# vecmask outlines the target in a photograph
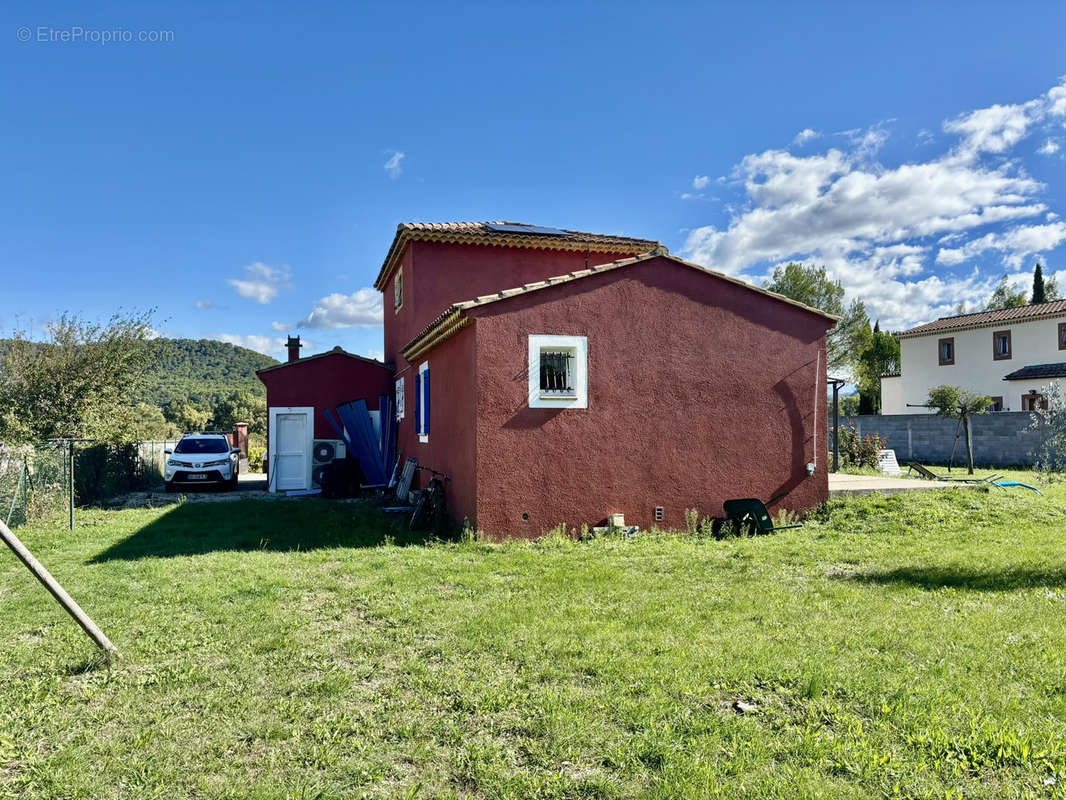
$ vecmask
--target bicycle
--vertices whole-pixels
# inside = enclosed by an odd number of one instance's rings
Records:
[[[437,534],[446,529],[449,523],[449,519],[447,514],[444,483],[451,481],[447,474],[420,465],[417,470],[429,472],[432,476],[426,488],[421,492],[410,519],[409,526],[410,530],[431,530]]]

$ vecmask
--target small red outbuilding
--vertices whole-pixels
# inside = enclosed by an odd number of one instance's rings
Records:
[[[556,526],[597,525],[616,512],[642,528],[684,526],[686,508],[705,516],[719,516],[725,498],[782,496],[776,507],[803,512],[828,498],[825,446],[825,336],[836,318],[812,308],[670,255],[657,242],[506,223],[458,223],[445,225],[401,224],[375,285],[386,296],[385,359],[395,366],[399,451],[451,476],[447,500],[452,515],[495,538],[537,536]]]
[[[325,414],[343,404],[363,398],[372,413],[378,413],[380,397],[392,392],[392,369],[380,362],[350,353],[340,348],[299,359],[300,338],[289,337],[289,361],[257,371],[257,375],[266,387],[268,415],[268,448],[266,463],[271,491],[299,491],[313,488],[314,451],[316,442],[327,442],[335,449],[344,445]]]

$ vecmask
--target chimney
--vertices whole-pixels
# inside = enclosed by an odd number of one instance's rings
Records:
[[[302,345],[299,337],[289,336],[287,341],[288,355],[288,361],[291,362],[298,360],[300,358],[299,351]]]

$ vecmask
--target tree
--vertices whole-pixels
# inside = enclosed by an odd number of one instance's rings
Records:
[[[174,400],[166,405],[162,410],[164,417],[181,431],[205,430],[208,426],[212,415],[211,410],[202,408],[186,400]]]
[[[935,410],[938,416],[959,420],[960,424],[963,429],[968,461],[968,475],[974,472],[970,418],[974,415],[987,413],[993,401],[989,396],[976,395],[959,387],[943,385],[930,389],[926,405]]]
[[[144,403],[140,403],[133,407],[131,417],[131,438],[140,441],[154,441],[177,438],[182,433],[175,424],[167,420],[159,407]]]
[[[232,431],[237,422],[245,422],[249,424],[248,433],[266,435],[266,415],[267,411],[265,398],[259,397],[246,390],[236,390],[217,403],[212,416],[211,425],[216,429],[228,432]]]
[[[1010,284],[1008,276],[1004,275],[986,304],[984,310],[1000,310],[1018,307],[1027,305],[1026,292],[1016,289]]]
[[[1031,304],[1043,303],[1047,302],[1045,283],[1042,270],[1042,266],[1038,261],[1034,270],[1032,295],[1030,301]]]
[[[795,262],[790,262],[784,266],[778,266],[764,288],[842,318],[835,329],[827,335],[827,366],[830,372],[846,372],[850,377],[855,373],[860,355],[869,344],[870,336],[869,320],[863,302],[855,299],[848,307],[844,303],[845,291],[839,281],[832,281],[827,275],[825,267],[806,266]]]
[[[1047,401],[1047,408],[1034,409],[1031,415],[1032,423],[1028,431],[1042,435],[1043,443],[1034,467],[1046,474],[1066,472],[1066,396],[1058,384],[1053,382],[1039,391]]]
[[[881,376],[886,373],[899,371],[900,365],[900,342],[890,333],[882,332],[877,321],[873,329],[869,346],[862,353],[859,360],[858,375],[858,384],[861,395],[869,398],[870,413],[881,413]]]
[[[31,342],[23,331],[17,331],[0,366],[0,440],[30,442],[62,438],[90,438],[106,441],[130,441],[134,438],[132,428],[133,406],[139,390],[141,377],[150,365],[150,311],[142,314],[114,315],[106,325],[89,324],[65,314],[48,327],[48,339],[43,342]]]
[[[1048,302],[1061,299],[1056,277],[1052,276],[1044,279],[1045,293],[1045,300]]]

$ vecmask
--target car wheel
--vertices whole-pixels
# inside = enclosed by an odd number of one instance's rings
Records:
[[[238,476],[235,472],[227,483],[227,488],[231,491],[235,491],[238,487]]]

